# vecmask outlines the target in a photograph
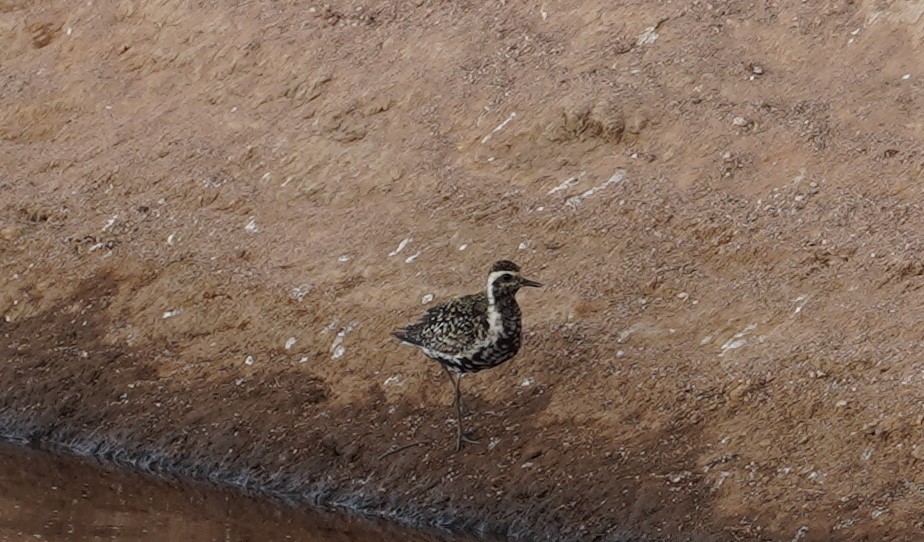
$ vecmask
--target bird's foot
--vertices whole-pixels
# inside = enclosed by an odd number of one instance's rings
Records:
[[[459,452],[461,449],[463,444],[477,445],[482,444],[480,440],[470,438],[465,435],[459,432],[457,435],[455,452]]]

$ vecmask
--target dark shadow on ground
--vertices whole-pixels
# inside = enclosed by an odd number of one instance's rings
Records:
[[[328,385],[298,367],[282,366],[246,376],[199,365],[178,376],[161,377],[158,365],[171,356],[170,345],[137,349],[109,345],[103,339],[110,324],[106,308],[119,287],[109,274],[83,282],[71,298],[48,311],[17,323],[0,323],[6,360],[0,367],[0,435],[118,463],[163,476],[187,478],[235,487],[300,504],[344,508],[401,522],[490,537],[523,540],[790,540],[793,534],[749,533],[724,524],[714,511],[710,488],[694,465],[701,451],[698,424],[680,424],[630,443],[632,451],[595,438],[593,430],[568,423],[536,424],[556,390],[539,386],[504,404],[490,404],[469,388],[470,426],[484,442],[455,454],[452,448],[452,413],[446,401],[436,405],[388,404],[380,387],[371,384],[364,400],[336,408]],[[578,445],[562,445],[561,436],[587,432]],[[512,427],[505,413],[519,409],[521,423]],[[704,533],[702,525],[715,526]]]

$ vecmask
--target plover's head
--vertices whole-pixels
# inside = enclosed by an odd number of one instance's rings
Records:
[[[494,263],[488,277],[488,290],[494,298],[506,295],[514,295],[521,287],[542,287],[540,283],[526,278],[521,275],[519,266],[513,262],[508,260],[501,260]]]

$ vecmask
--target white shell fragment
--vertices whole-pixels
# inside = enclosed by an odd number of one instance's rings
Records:
[[[338,331],[334,339],[330,348],[332,359],[339,359],[345,354],[346,350],[343,344],[343,342],[347,334],[354,330],[358,323],[354,321],[349,324]]]
[[[492,130],[492,132],[486,135],[482,138],[481,143],[484,144],[488,142],[492,138],[494,134],[500,131],[510,122],[517,116],[517,112],[511,112],[507,119],[505,120]]]
[[[397,248],[389,253],[388,256],[391,257],[398,255],[407,245],[412,239],[410,238],[405,238],[398,244]]]
[[[624,180],[625,176],[625,171],[621,170],[617,170],[611,177],[600,185],[592,188],[579,195],[568,198],[565,203],[572,207],[576,207],[587,198],[592,196],[596,193],[612,185],[618,184]]]

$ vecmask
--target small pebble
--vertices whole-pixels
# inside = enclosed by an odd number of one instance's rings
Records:
[[[12,241],[16,239],[22,235],[22,230],[15,226],[6,226],[0,230],[0,237],[7,241]]]
[[[734,118],[732,122],[734,126],[741,127],[746,127],[748,124],[748,120],[743,117],[739,116],[738,116]]]
[[[245,360],[245,364],[249,366],[252,366],[255,362],[255,360],[253,356],[249,355]]]

